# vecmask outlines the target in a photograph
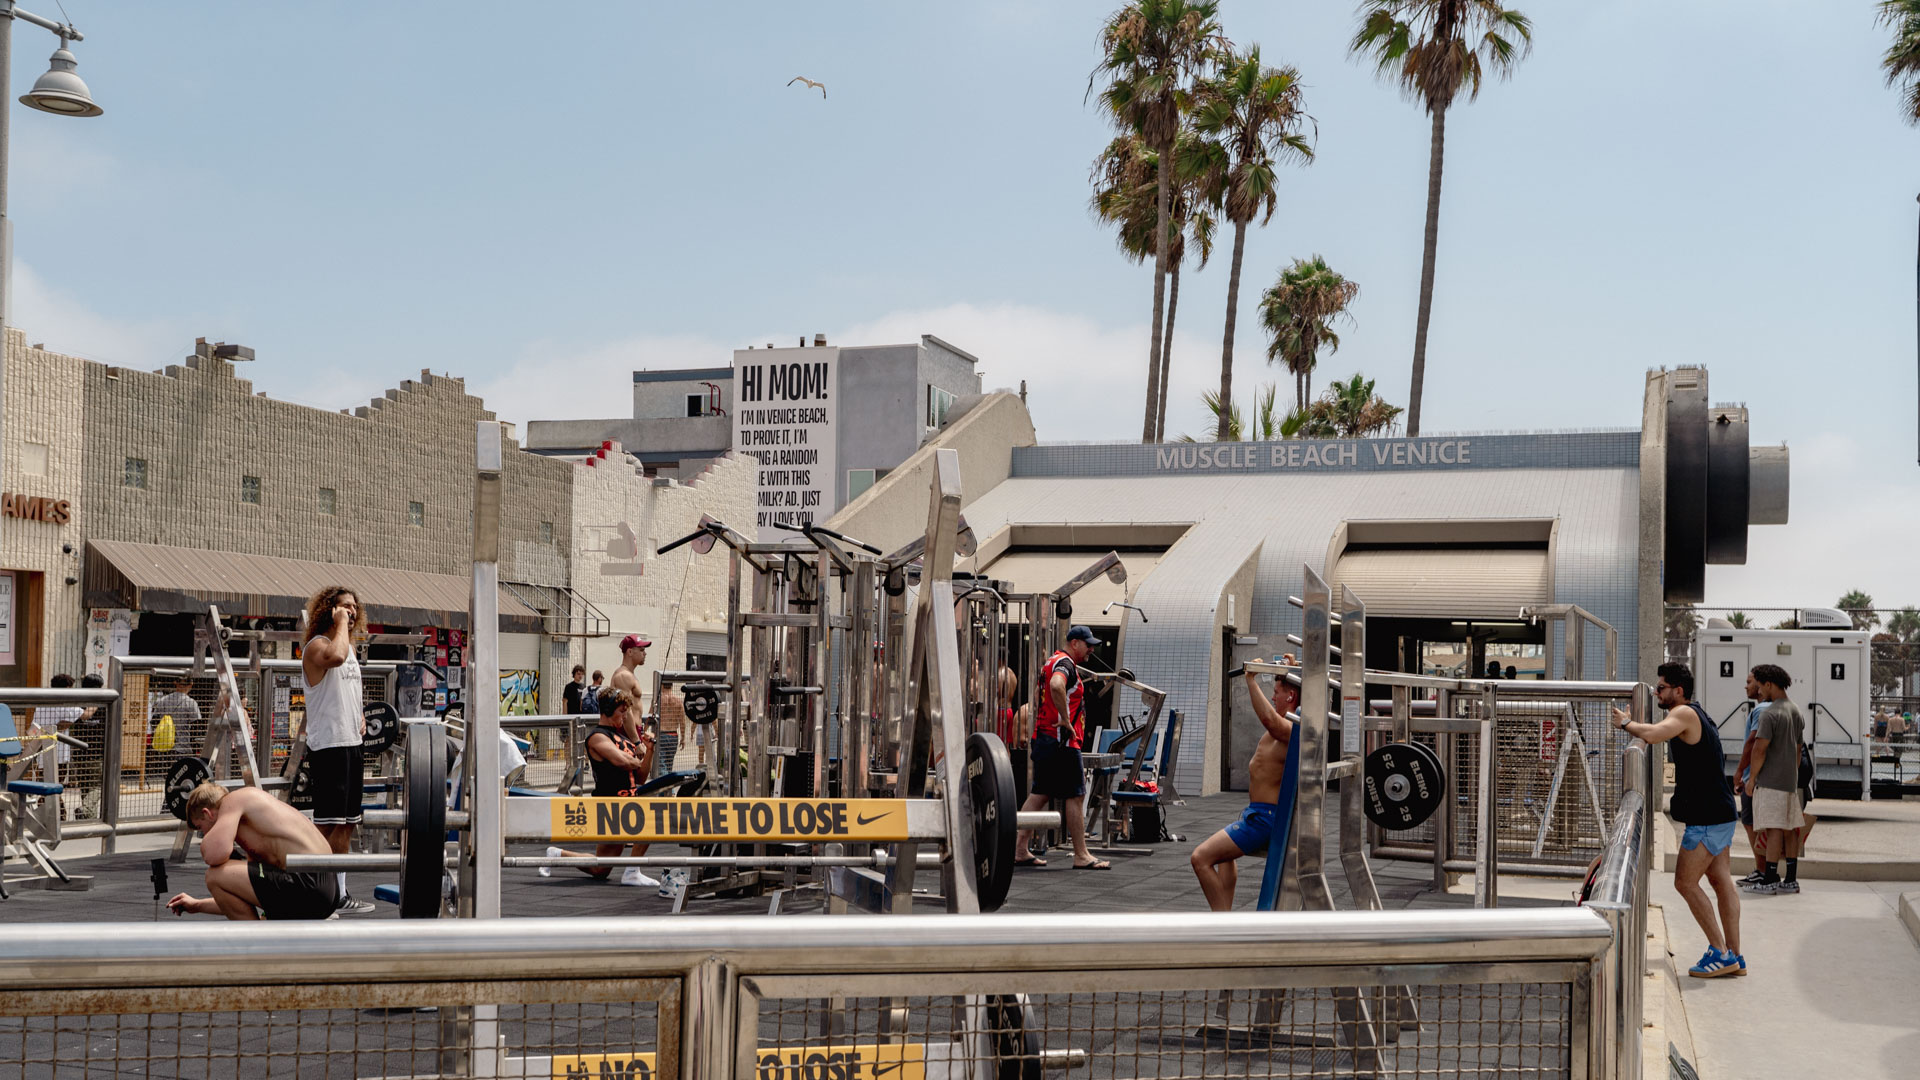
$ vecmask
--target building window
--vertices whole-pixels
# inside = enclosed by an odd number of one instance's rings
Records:
[[[705,415],[705,396],[700,394],[688,394],[686,401],[686,417],[699,417]]]
[[[927,427],[931,430],[937,429],[944,423],[950,409],[956,398],[954,394],[934,386],[929,385],[928,391]]]
[[[326,515],[335,515],[337,511],[337,489],[322,487],[318,492],[319,513]]]
[[[890,469],[882,468],[878,469],[853,469],[848,471],[848,493],[847,498],[849,502],[857,498],[881,479],[889,475]]]
[[[408,517],[409,525],[416,527],[423,527],[425,523],[424,503],[419,501],[409,501],[408,506]]]
[[[547,544],[553,543],[554,537],[554,527],[552,521],[541,521],[539,524],[539,536],[540,542]]]
[[[147,460],[139,458],[129,457],[125,459],[123,479],[123,486],[147,489]]]
[[[259,505],[261,501],[261,482],[258,476],[242,476],[241,481],[241,499],[243,503]]]
[[[50,448],[47,444],[27,442],[22,445],[21,462],[21,470],[24,475],[42,476],[47,474]]]

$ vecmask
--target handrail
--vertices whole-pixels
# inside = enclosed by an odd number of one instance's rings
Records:
[[[564,970],[570,978],[627,977],[642,973],[685,972],[715,958],[756,974],[1002,970],[1012,973],[1097,969],[1239,968],[1272,966],[1600,960],[1612,937],[1600,914],[1573,908],[1526,909],[1115,914],[1098,920],[1040,920],[1018,915],[861,915],[807,920],[803,935],[791,920],[736,916],[675,920],[643,917],[589,920],[561,918],[255,924],[28,924],[12,929],[0,958],[0,984],[46,988],[318,983],[330,981],[409,981],[430,969],[436,979],[524,979],[531,970]]]
[[[110,706],[120,700],[119,691],[105,688],[0,687],[0,703],[12,707],[32,708],[54,706]]]

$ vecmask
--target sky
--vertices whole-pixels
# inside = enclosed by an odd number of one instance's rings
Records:
[[[53,349],[141,369],[179,362],[199,336],[254,346],[256,389],[323,408],[354,407],[423,368],[463,377],[507,421],[624,414],[633,369],[727,364],[731,349],[825,333],[833,344],[880,344],[935,334],[979,356],[987,388],[1026,386],[1042,441],[1127,441],[1139,437],[1152,299],[1151,269],[1127,262],[1087,210],[1089,164],[1113,132],[1087,98],[1099,24],[1115,3],[509,3],[289,4],[68,0],[80,70],[107,114],[84,121],[13,109],[8,210],[15,223],[14,323]],[[1709,568],[1710,606],[1817,606],[1859,587],[1885,606],[1920,603],[1920,565],[1905,546],[1920,530],[1914,281],[1920,130],[1905,125],[1876,65],[1889,40],[1867,0],[1515,0],[1534,21],[1534,50],[1513,75],[1450,114],[1422,433],[1636,427],[1649,368],[1706,365],[1713,399],[1748,404],[1754,441],[1792,447],[1792,524],[1753,529],[1747,566]],[[1317,159],[1282,174],[1279,213],[1247,236],[1234,363],[1237,398],[1289,377],[1265,364],[1256,300],[1288,261],[1318,253],[1361,288],[1339,353],[1322,358],[1315,385],[1360,371],[1405,404],[1417,298],[1430,133],[1426,116],[1348,55],[1351,3],[1224,1],[1227,36],[1301,72]],[[1168,429],[1209,431],[1199,394],[1219,382],[1230,237],[1215,262],[1182,274]],[[12,98],[43,70],[52,35],[16,26]]]

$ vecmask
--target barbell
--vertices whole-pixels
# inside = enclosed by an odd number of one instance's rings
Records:
[[[212,779],[211,763],[199,756],[185,756],[175,760],[168,770],[163,791],[163,807],[168,814],[184,821],[186,799],[195,786]],[[401,733],[400,717],[393,705],[383,702],[369,702],[362,707],[365,725],[361,747],[366,757],[378,757],[398,743]],[[290,781],[290,802],[297,806],[310,806],[310,763],[303,756]]]
[[[948,838],[945,804],[940,799],[518,796],[504,800],[503,839],[512,843],[748,845],[943,842]],[[399,869],[402,918],[434,918],[440,913],[447,829],[467,827],[471,815],[447,811],[445,733],[438,724],[413,725],[406,740],[405,805],[397,820],[373,817],[364,824],[399,828],[399,855],[289,855],[288,870]],[[999,909],[1011,884],[1018,828],[1058,826],[1058,814],[1020,814],[1010,755],[995,734],[969,734],[962,776],[971,797],[975,862],[971,869],[983,912]],[[891,856],[768,855],[764,856],[694,856],[567,858],[564,865],[731,866],[819,867],[837,865],[887,866]],[[556,866],[553,859],[509,858],[503,866]]]

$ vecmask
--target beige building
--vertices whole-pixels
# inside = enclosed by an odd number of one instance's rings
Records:
[[[470,580],[474,423],[495,417],[459,378],[424,372],[358,408],[330,411],[267,398],[239,375],[252,349],[202,340],[179,365],[143,372],[49,352],[10,330],[7,336],[4,516],[0,516],[0,684],[44,684],[53,673],[103,670],[108,655],[180,655],[190,649],[192,622],[211,602],[245,624],[292,629],[309,589],[333,581],[362,590],[370,622],[398,630],[436,629],[441,649],[424,652],[429,663],[459,667]],[[688,626],[725,618],[725,559],[655,561],[657,543],[690,530],[703,513],[734,521],[751,518],[753,501],[751,470],[728,454],[688,482],[648,479],[618,448],[581,463],[521,452],[509,438],[501,518],[501,693],[517,695],[517,710],[555,711],[572,662],[612,667],[618,635],[637,630],[661,643],[653,662],[684,656]]]

